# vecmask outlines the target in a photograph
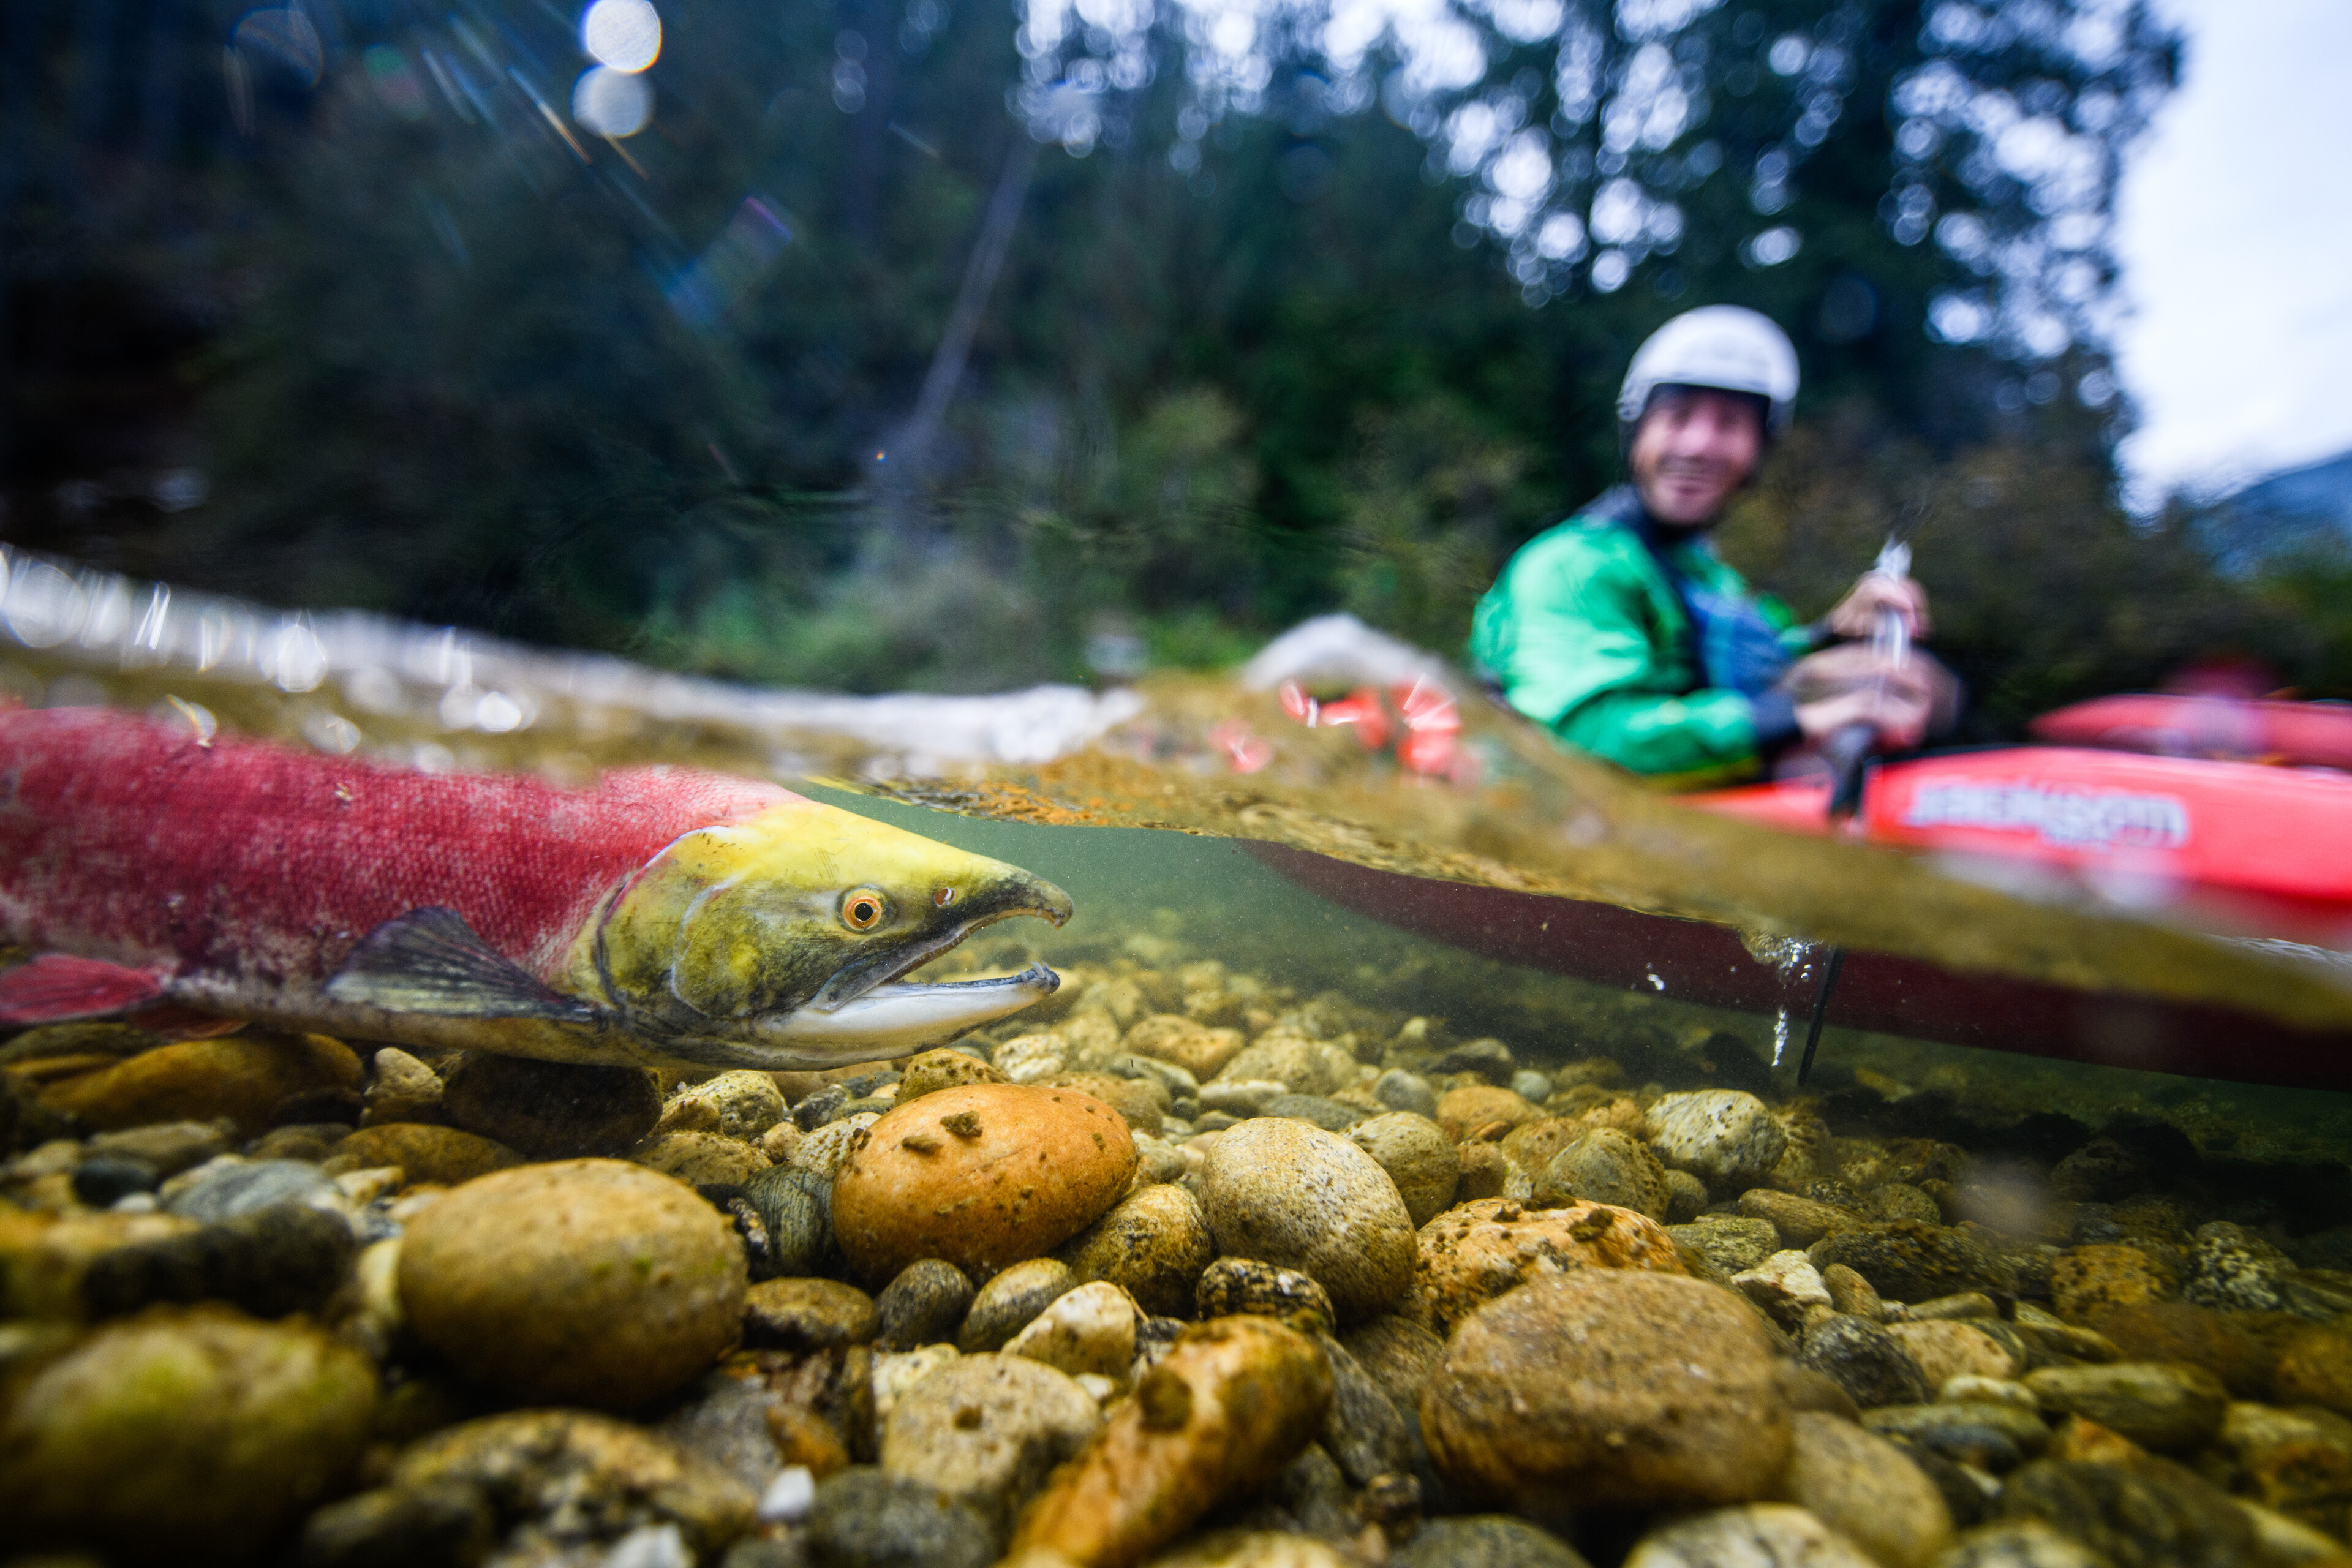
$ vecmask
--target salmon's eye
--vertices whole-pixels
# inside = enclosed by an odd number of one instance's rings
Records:
[[[858,888],[844,895],[840,905],[839,917],[845,926],[855,931],[864,932],[873,929],[883,921],[888,911],[888,901],[880,890],[871,888]]]
[[[959,891],[951,886],[943,886],[934,890],[932,899],[935,908],[944,909],[955,902]]]

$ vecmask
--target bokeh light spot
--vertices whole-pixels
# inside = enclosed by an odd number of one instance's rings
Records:
[[[617,139],[633,135],[643,130],[652,115],[652,90],[642,76],[627,73],[608,66],[598,66],[583,74],[575,87],[572,103],[574,121],[593,134]]]
[[[662,41],[662,25],[655,6],[646,0],[595,0],[582,18],[581,34],[583,50],[601,65],[619,73],[639,73],[651,67],[658,57]]]

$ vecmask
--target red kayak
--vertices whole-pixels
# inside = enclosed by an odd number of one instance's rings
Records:
[[[1852,832],[1869,841],[1930,854],[1958,872],[2030,892],[2063,890],[2066,882],[2137,910],[2201,916],[2245,934],[2330,948],[2352,948],[2352,773],[2063,746],[2025,746],[1928,755],[1873,767]],[[2216,1079],[2352,1090],[2352,1030],[2305,1029],[2249,1011],[1945,969],[1923,961],[1856,949],[1845,954],[1824,1016],[1832,1026]],[[1788,1016],[1801,1034],[1828,950],[1760,955],[1727,928],[1588,901],[1401,876],[1261,842],[1250,850],[1286,877],[1337,903],[1403,930],[1496,959],[1689,1002]],[[2035,730],[2172,752],[2222,750],[2209,721],[2202,746],[2153,746],[2151,737],[2234,710],[2242,735],[2260,736],[2265,754],[2352,761],[2352,708],[2151,697],[2088,703],[2048,716]],[[1816,776],[1686,796],[1690,805],[1790,831],[1826,834],[1829,782]]]
[[[2127,694],[2091,700],[2042,716],[2030,725],[2034,737],[2045,742],[2154,753],[2167,756],[2220,758],[2352,770],[2352,703],[2253,700],[2217,696],[2151,694]]]
[[[1869,841],[1948,858],[1960,871],[2032,886],[2068,879],[2127,909],[2210,917],[2243,932],[2334,946],[2352,938],[2352,775],[2336,772],[2051,746],[2006,748],[1938,754],[1882,764],[1872,770],[1852,832]],[[1703,808],[1790,831],[1826,833],[1827,781],[1816,777],[1733,788],[1687,797]]]

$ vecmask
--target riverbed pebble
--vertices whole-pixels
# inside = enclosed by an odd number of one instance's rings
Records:
[[[1454,1144],[1437,1122],[1426,1115],[1407,1111],[1392,1111],[1360,1120],[1348,1131],[1348,1137],[1377,1162],[1395,1184],[1412,1225],[1418,1227],[1452,1205],[1461,1166]]]
[[[516,1526],[515,1544],[551,1537],[580,1542],[614,1542],[647,1525],[675,1527],[687,1552],[715,1553],[752,1525],[757,1495],[738,1480],[650,1432],[612,1417],[574,1410],[517,1411],[468,1421],[435,1433],[404,1450],[393,1464],[387,1486],[394,1491],[415,1493],[440,1488],[464,1488],[494,1500],[504,1521]],[[379,1553],[360,1561],[396,1560]]]
[[[786,1109],[783,1097],[771,1074],[745,1069],[722,1072],[698,1083],[683,1086],[670,1097],[656,1127],[714,1131],[730,1139],[752,1142],[784,1119]]]
[[[1808,1247],[1831,1230],[1861,1217],[1849,1209],[1794,1194],[1766,1188],[1752,1188],[1740,1194],[1738,1205],[1740,1214],[1772,1224],[1784,1246],[1797,1247]]]
[[[1305,1273],[1253,1259],[1225,1257],[1210,1265],[1199,1278],[1196,1299],[1197,1315],[1204,1320],[1246,1312],[1294,1321],[1302,1313],[1327,1331],[1336,1321],[1336,1312],[1327,1290]]]
[[[999,1351],[1055,1300],[1083,1281],[1068,1263],[1055,1257],[1031,1258],[1011,1266],[981,1285],[956,1336],[959,1348],[967,1353]]]
[[[1135,1147],[1117,1110],[1076,1090],[1008,1084],[975,1084],[939,1091],[888,1112],[864,1131],[842,1164],[835,1182],[831,1216],[838,1243],[860,1276],[878,1283],[921,1257],[940,1257],[978,1278],[1054,1247],[1108,1211],[1129,1188],[1137,1161]]]
[[[1437,1468],[1469,1498],[1491,1500],[1538,1513],[1579,1498],[1605,1498],[1617,1504],[1734,1501],[1757,1496],[1780,1473],[1790,1452],[1789,1414],[1775,1374],[1771,1342],[1748,1309],[1712,1285],[1636,1269],[1583,1268],[1520,1286],[1478,1310],[1455,1331],[1422,1403],[1421,1426]]]
[[[905,1062],[893,1104],[903,1105],[929,1093],[970,1084],[1008,1081],[1004,1074],[982,1058],[950,1047],[940,1047],[918,1055]]]
[[[1916,1405],[1927,1401],[1934,1392],[1919,1366],[1887,1329],[1854,1317],[1832,1314],[1806,1325],[1797,1363],[1830,1377],[1864,1410],[1882,1405]]]
[[[1819,1269],[1841,1263],[1861,1275],[1885,1299],[1905,1301],[1922,1300],[1962,1290],[1987,1288],[2012,1293],[2016,1286],[2015,1270],[1969,1232],[1913,1221],[1860,1221],[1831,1230],[1806,1249]]]
[[[1694,1249],[1728,1276],[1756,1268],[1779,1249],[1780,1237],[1769,1221],[1726,1214],[1706,1214],[1685,1224],[1669,1226],[1669,1234],[1678,1242]]]
[[[1138,1384],[1133,1397],[1115,1408],[1097,1439],[1055,1477],[1021,1519],[1007,1554],[1008,1564],[1042,1568],[1054,1563],[1107,1564],[1136,1562],[1178,1537],[1212,1507],[1278,1472],[1314,1437],[1326,1418],[1332,1394],[1328,1365],[1312,1340],[1268,1318],[1232,1316],[1190,1329]]]
[[[1443,1335],[1486,1302],[1528,1282],[1587,1268],[1684,1274],[1685,1268],[1672,1237],[1660,1226],[1632,1211],[1599,1205],[1577,1204],[1556,1209],[1532,1209],[1503,1198],[1458,1205],[1424,1226],[1416,1237],[1418,1258],[1414,1288],[1402,1311]]]
[[[1800,1411],[1791,1417],[1790,1461],[1774,1489],[1778,1499],[1809,1509],[1828,1526],[1852,1539],[1885,1568],[1923,1568],[1953,1536],[1952,1521],[1941,1493],[1896,1444],[1835,1416]]]
[[[1969,1376],[1996,1381],[2013,1378],[2023,1369],[2009,1346],[1993,1334],[1962,1321],[1901,1321],[1888,1326],[1888,1331],[1916,1363],[1931,1389],[1941,1389],[1954,1377]]]
[[[362,1127],[389,1122],[440,1121],[442,1114],[443,1085],[440,1078],[420,1058],[396,1047],[382,1046],[369,1063],[367,1086],[364,1091]]]
[[[2229,1403],[2228,1390],[2211,1373],[2183,1363],[2123,1362],[2101,1366],[2053,1366],[2032,1372],[2023,1380],[2048,1412],[2084,1416],[2145,1447],[2161,1452],[2188,1451],[2202,1444],[2220,1428]]]
[[[953,1340],[975,1295],[974,1286],[963,1271],[940,1258],[918,1259],[900,1271],[874,1300],[877,1323],[877,1344],[884,1350],[901,1351],[929,1343]]]
[[[1127,1292],[1106,1281],[1094,1281],[1060,1295],[1005,1345],[1004,1354],[1042,1362],[1074,1377],[1093,1374],[1122,1385],[1134,1357],[1140,1315]]]
[[[13,1547],[97,1548],[128,1560],[147,1560],[164,1541],[177,1561],[231,1563],[256,1558],[307,1509],[347,1481],[368,1437],[379,1400],[375,1371],[360,1352],[302,1322],[263,1325],[225,1308],[164,1309],[100,1329],[23,1378],[0,1421],[0,1514]]]
[[[1625,1131],[1601,1126],[1585,1131],[1533,1173],[1532,1201],[1548,1207],[1580,1199],[1630,1209],[1663,1223],[1671,1195],[1664,1165],[1651,1148]]]
[[[1333,1043],[1296,1035],[1267,1034],[1234,1054],[1214,1075],[1219,1081],[1274,1081],[1283,1084],[1287,1092],[1328,1096],[1358,1081],[1357,1063],[1350,1053]],[[1204,1104],[1209,1080],[1203,1080]]]
[[[1803,1252],[1791,1249],[1776,1252],[1750,1268],[1732,1276],[1731,1283],[1785,1328],[1795,1328],[1816,1308],[1832,1308],[1832,1300],[1824,1283]]]
[[[2003,1472],[2041,1455],[2048,1444],[2049,1429],[2038,1413],[2003,1400],[1972,1400],[1884,1406],[1863,1412],[1863,1426],[1883,1436],[1898,1438],[1957,1462],[1994,1473]]]
[[[1244,1047],[1247,1037],[1237,1028],[1215,1026],[1181,1014],[1160,1014],[1140,1019],[1128,1030],[1122,1043],[1126,1051],[1180,1066],[1203,1083],[1217,1075]]]
[[[643,1167],[613,1161],[582,1160],[499,1171],[453,1190],[409,1223],[400,1256],[400,1293],[411,1324],[420,1338],[469,1375],[518,1397],[625,1409],[666,1394],[708,1366],[737,1341],[748,1277],[742,1248],[724,1217],[690,1189]]]
[[[1754,1184],[1771,1170],[1787,1145],[1786,1132],[1763,1102],[1751,1094],[1733,1089],[1705,1089],[1666,1094],[1648,1109],[1643,1133],[1664,1164],[1692,1172],[1713,1188],[1737,1190]]]
[[[1186,1187],[1162,1182],[1139,1185],[1104,1215],[1061,1245],[1054,1255],[1066,1264],[1075,1283],[1104,1279],[1124,1289],[1144,1312],[1163,1316],[1182,1316],[1190,1311],[1196,1282],[1214,1255],[1214,1245],[1201,1204]]]
[[[1388,1561],[1392,1568],[1589,1568],[1584,1559],[1561,1539],[1525,1521],[1502,1513],[1439,1518],[1424,1523],[1407,1543],[1392,1551]]]
[[[409,1184],[429,1183],[456,1185],[523,1163],[520,1153],[490,1139],[453,1127],[420,1122],[395,1122],[361,1128],[334,1145],[331,1156],[339,1167],[362,1168],[400,1167]]]
[[[1396,1184],[1369,1153],[1344,1137],[1295,1121],[1267,1119],[1243,1123],[1221,1134],[1202,1170],[1202,1207],[1219,1253],[1298,1269],[1324,1286],[1343,1325],[1385,1310],[1400,1300],[1413,1282],[1415,1239],[1411,1219]]]
[[[644,1068],[551,1062],[485,1053],[467,1053],[445,1071],[442,1110],[450,1123],[539,1160],[621,1155],[648,1134],[660,1117],[664,1102],[657,1076]]]
[[[1405,1069],[1392,1068],[1381,1073],[1371,1087],[1374,1096],[1390,1110],[1417,1115],[1434,1121],[1440,1097],[1425,1077]]]
[[[2043,1460],[2027,1466],[2005,1479],[1999,1505],[2003,1518],[2042,1521],[2088,1547],[2118,1568],[2252,1568],[2255,1559],[2252,1521],[2227,1497],[2182,1467],[2165,1465],[2141,1467]]]
[[[1643,1537],[1625,1561],[1625,1568],[1879,1568],[1861,1548],[1806,1509],[1785,1503],[1757,1503],[1700,1514],[1665,1523]]]
[[[803,1352],[871,1342],[879,1331],[879,1313],[874,1299],[853,1286],[828,1279],[781,1278],[752,1284],[744,1294],[743,1333],[747,1343]]]
[[[1484,1084],[1468,1084],[1450,1089],[1439,1099],[1435,1118],[1450,1138],[1459,1142],[1499,1122],[1510,1128],[1547,1119],[1545,1110],[1507,1089]]]
[[[78,1118],[89,1127],[103,1130],[131,1128],[152,1122],[228,1119],[248,1138],[271,1127],[278,1106],[295,1097],[323,1092],[357,1093],[362,1080],[362,1066],[350,1047],[326,1036],[251,1030],[224,1037],[163,1044],[105,1068],[43,1084],[37,1098],[40,1106]]]
[[[885,1472],[918,1479],[968,1501],[1003,1531],[1056,1467],[1078,1454],[1103,1424],[1097,1405],[1067,1374],[1035,1359],[984,1352],[963,1358],[933,1372],[898,1398],[879,1439],[880,1464]]]

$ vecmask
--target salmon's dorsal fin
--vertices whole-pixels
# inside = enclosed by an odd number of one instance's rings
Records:
[[[165,994],[164,984],[155,973],[96,960],[50,952],[0,973],[0,1026],[18,1026],[108,1017],[129,1012],[160,1000]]]
[[[538,1018],[583,1024],[595,1021],[599,1011],[590,1005],[555,992],[520,965],[491,949],[455,910],[437,906],[418,909],[386,921],[368,932],[324,989],[336,1001],[377,1006],[394,1012],[457,1016]]]

